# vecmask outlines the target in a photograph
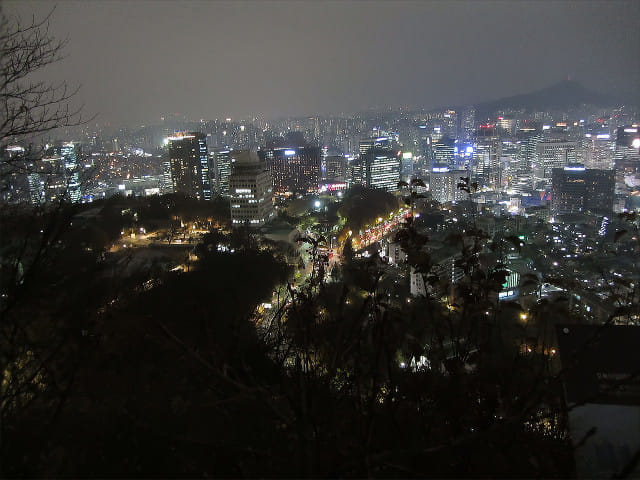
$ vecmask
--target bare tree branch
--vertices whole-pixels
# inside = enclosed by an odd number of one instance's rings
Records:
[[[74,107],[69,104],[79,91],[79,87],[70,87],[66,81],[58,83],[34,79],[34,75],[38,75],[49,66],[64,59],[63,51],[69,39],[57,39],[50,33],[50,21],[55,9],[54,7],[45,17],[39,20],[33,17],[26,24],[18,17],[8,18],[0,13],[0,146],[3,150],[9,142],[17,142],[62,127],[79,126],[91,120],[83,118],[81,113],[83,106]]]

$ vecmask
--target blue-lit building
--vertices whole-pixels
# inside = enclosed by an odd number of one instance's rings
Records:
[[[65,172],[65,177],[67,181],[67,191],[68,197],[71,202],[79,202],[81,198],[81,193],[77,158],[75,144],[68,142],[70,143],[64,143],[61,148],[61,154]]]
[[[79,175],[79,170],[76,147],[73,143],[69,142],[48,148],[40,161],[30,165],[30,172],[27,177],[29,186],[31,203],[37,204],[63,200],[75,203],[80,202],[82,196]]]

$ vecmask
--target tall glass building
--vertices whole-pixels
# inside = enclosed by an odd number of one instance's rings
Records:
[[[75,144],[68,142],[48,148],[40,161],[30,164],[31,170],[27,178],[29,186],[31,203],[38,204],[48,202],[59,201],[63,199],[74,203],[81,201],[81,190],[78,163]]]
[[[168,151],[172,181],[174,192],[179,192],[196,198],[200,200],[211,200],[212,194],[208,154],[205,135],[197,132],[181,132],[168,137]]]
[[[230,194],[229,187],[229,178],[233,161],[232,157],[234,152],[227,148],[223,148],[221,149],[216,149],[210,153],[212,162],[209,163],[214,167],[215,176],[215,190],[218,194],[226,197]]]
[[[76,202],[80,201],[81,195],[77,159],[75,145],[69,142],[70,143],[64,143],[61,148],[61,155],[64,163],[65,175],[67,182],[67,193],[71,202]]]
[[[361,184],[370,188],[375,188],[390,191],[395,191],[401,178],[401,152],[393,148],[377,147],[373,147],[361,155],[354,169],[354,173],[352,176],[352,183],[357,184]]]

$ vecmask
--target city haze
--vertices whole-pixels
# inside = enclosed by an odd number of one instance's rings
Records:
[[[64,60],[42,72],[46,78],[82,86],[77,98],[88,115],[96,114],[98,124],[125,125],[157,122],[163,116],[176,114],[190,119],[259,116],[313,115],[356,111],[379,107],[433,108],[468,104],[536,90],[570,77],[592,90],[634,100],[640,97],[640,2],[274,2],[60,2],[9,2],[3,4],[4,15],[42,18],[55,6],[51,21],[51,33],[60,38],[69,37]]]

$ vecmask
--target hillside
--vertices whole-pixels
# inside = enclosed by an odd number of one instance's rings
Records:
[[[533,92],[506,97],[487,102],[483,102],[476,105],[476,113],[479,118],[491,116],[495,111],[506,109],[543,110],[552,108],[565,110],[585,104],[606,107],[623,104],[623,100],[610,95],[604,94],[587,89],[579,82],[571,80],[566,80]]]

